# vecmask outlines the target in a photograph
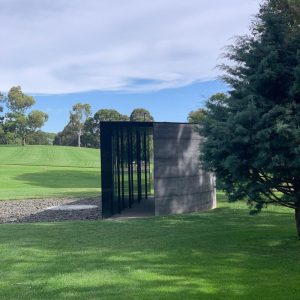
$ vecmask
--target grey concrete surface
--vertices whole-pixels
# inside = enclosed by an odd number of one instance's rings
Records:
[[[154,187],[155,209],[155,215],[164,215],[188,212],[194,212],[212,209],[216,207],[216,201],[215,180],[214,175],[203,171],[200,167],[199,157],[200,145],[202,140],[197,131],[197,126],[190,124],[179,124],[155,123],[153,139],[154,143]]]
[[[134,203],[131,208],[128,208],[122,211],[121,214],[115,214],[109,218],[107,218],[112,220],[125,219],[129,219],[142,218],[153,217],[155,214],[155,208],[154,199],[155,198],[151,197],[147,199],[143,199],[140,203]]]

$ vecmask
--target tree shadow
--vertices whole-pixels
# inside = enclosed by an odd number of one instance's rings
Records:
[[[101,186],[100,174],[99,170],[94,170],[90,171],[74,169],[75,170],[68,170],[61,169],[57,170],[48,170],[43,172],[31,173],[27,173],[20,175],[16,176],[14,179],[21,181],[29,185],[48,188],[100,188]]]
[[[266,212],[256,216],[249,216],[247,208],[236,212],[226,207],[214,211],[197,214],[150,218],[146,220],[87,222],[44,223],[40,224],[1,225],[0,238],[2,250],[6,253],[0,258],[2,279],[2,294],[8,299],[13,299],[22,293],[24,299],[214,299],[291,299],[291,295],[299,295],[300,285],[299,263],[300,259],[299,244],[294,237],[292,214],[276,212]],[[21,284],[12,290],[12,280]]]

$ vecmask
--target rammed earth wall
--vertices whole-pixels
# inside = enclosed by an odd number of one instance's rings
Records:
[[[201,139],[197,131],[196,125],[190,124],[162,123],[154,123],[153,133],[154,147],[154,187],[155,209],[155,215],[164,215],[207,210],[212,209],[216,207],[216,200],[215,179],[213,174],[205,172],[200,168],[199,159]]]

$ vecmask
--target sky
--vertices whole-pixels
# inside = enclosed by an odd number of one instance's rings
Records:
[[[54,132],[61,130],[67,121],[70,109],[77,102],[90,103],[94,111],[101,108],[113,108],[128,114],[135,107],[144,107],[150,109],[155,118],[160,121],[185,121],[188,112],[203,105],[204,98],[216,92],[224,91],[228,88],[217,79],[221,72],[216,66],[224,62],[222,55],[225,46],[233,43],[236,36],[248,33],[249,26],[259,7],[259,0],[138,0],[0,0],[0,91],[7,92],[11,86],[20,85],[24,92],[34,95],[37,101],[36,108],[45,110],[49,115],[49,121],[43,129]]]

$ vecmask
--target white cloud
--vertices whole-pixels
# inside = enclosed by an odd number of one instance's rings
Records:
[[[144,0],[71,0],[0,0],[0,90],[7,90],[14,85],[21,85],[26,92],[43,93],[64,93],[91,90],[149,90],[180,86],[196,81],[213,79],[219,72],[215,67],[220,62],[219,58],[223,47],[229,43],[232,36],[247,33],[251,19],[258,9],[259,0],[154,0],[150,1]]]

